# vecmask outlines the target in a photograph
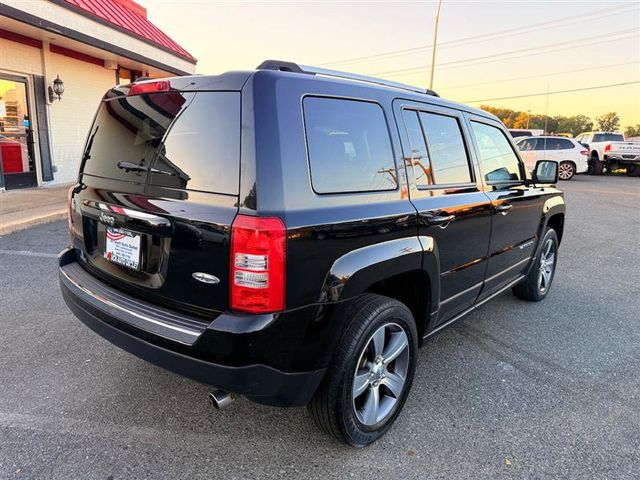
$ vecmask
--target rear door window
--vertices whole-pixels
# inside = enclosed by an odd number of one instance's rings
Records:
[[[510,143],[502,130],[496,127],[486,124],[473,121],[471,123],[479,156],[480,164],[486,181],[490,183],[497,182],[502,182],[517,181],[521,179],[520,162]],[[537,143],[540,144],[540,139],[537,139]]]
[[[397,188],[397,175],[390,137],[383,109],[379,104],[371,102],[323,97],[306,97],[303,102],[304,117],[312,184],[315,192],[320,194],[393,190]]]
[[[418,186],[425,186],[433,184],[430,161],[424,135],[418,116],[418,112],[413,110],[404,110],[404,118],[411,150],[411,156],[408,161],[412,167],[416,184]]]
[[[430,156],[433,179],[434,184],[459,184],[468,183],[472,181],[467,154],[460,126],[456,118],[449,116],[425,112],[420,112],[420,118],[425,135]]]

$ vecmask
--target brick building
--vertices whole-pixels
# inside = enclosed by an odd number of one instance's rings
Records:
[[[1,0],[0,5],[0,188],[10,189],[72,182],[76,175],[87,132],[100,99],[106,90],[115,84],[127,83],[141,76],[154,77],[194,74],[196,59],[149,21],[144,7],[130,0]]]

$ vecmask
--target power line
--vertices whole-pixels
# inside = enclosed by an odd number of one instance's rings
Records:
[[[630,8],[625,5],[621,5],[614,7],[609,7],[586,14],[576,16],[566,17],[551,21],[543,22],[521,27],[509,29],[443,42],[439,45],[444,48],[461,45],[472,42],[482,41],[482,39],[492,40],[510,36],[524,34],[539,30],[545,29],[552,25],[559,26],[566,26],[613,16],[619,15],[635,9],[635,5]],[[357,57],[319,64],[319,66],[334,66],[343,65],[412,54],[421,52],[432,48],[432,44],[409,48],[396,50],[375,54],[365,56]],[[612,10],[622,10],[613,12]]]
[[[457,60],[438,64],[440,69],[450,67],[456,65],[469,63],[469,66],[476,65],[479,60],[482,64],[494,61],[508,60],[519,56],[504,58],[500,57],[528,52],[532,52],[527,55],[531,56],[544,54],[571,49],[579,47],[612,42],[629,38],[636,38],[637,28],[633,28],[616,32],[611,32],[601,35],[582,38],[562,43],[564,44],[576,42],[576,45],[565,46],[553,49],[558,43],[536,46],[483,56]],[[387,75],[391,76],[400,74],[404,74],[419,70],[422,71],[430,66],[422,65],[414,67],[392,70],[370,73],[367,75]],[[624,33],[634,32],[634,34],[609,40],[593,42],[596,39],[604,39],[624,34]],[[552,48],[552,50],[546,51],[538,51],[539,50]]]
[[[501,78],[497,80],[493,80],[482,82],[459,85],[440,87],[437,91],[472,87],[491,84],[502,83],[518,80],[549,77],[557,76],[565,74],[583,72],[602,69],[635,64],[640,63],[640,60],[633,61],[589,67],[585,68],[546,73],[537,75],[529,75],[517,77],[505,78]]]
[[[640,80],[636,81],[632,81],[613,84],[594,86],[565,90],[544,92],[529,94],[519,95],[515,96],[491,98],[478,100],[465,100],[460,103],[478,103],[483,102],[505,100],[548,95],[557,94],[577,92],[591,90],[608,88],[629,85],[636,84],[640,84]]]

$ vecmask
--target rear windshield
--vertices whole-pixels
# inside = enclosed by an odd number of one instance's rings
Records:
[[[598,142],[619,141],[624,141],[624,137],[622,134],[610,133],[595,133],[593,139],[593,143]]]
[[[83,158],[82,173],[90,175],[142,183],[147,183],[172,188],[204,191],[237,195],[239,186],[240,129],[240,92],[170,92],[130,96],[122,96],[102,101],[89,135]]]

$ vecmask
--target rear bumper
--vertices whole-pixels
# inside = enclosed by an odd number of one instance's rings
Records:
[[[640,155],[618,154],[609,154],[604,156],[607,161],[613,161],[624,164],[640,164]]]
[[[302,406],[309,402],[323,377],[325,369],[300,372],[286,372],[264,364],[253,364],[234,366],[215,363],[197,357],[198,345],[202,338],[212,334],[208,325],[189,316],[183,316],[122,294],[96,279],[79,266],[73,249],[62,251],[60,256],[59,277],[64,300],[73,313],[89,328],[115,345],[151,363],[178,374],[221,389],[242,395],[259,403],[277,406]]]

